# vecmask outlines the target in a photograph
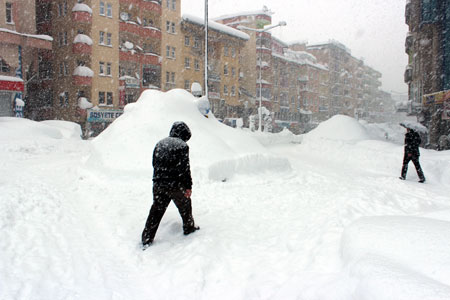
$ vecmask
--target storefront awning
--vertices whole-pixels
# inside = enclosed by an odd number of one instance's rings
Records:
[[[21,79],[17,77],[8,76],[4,76],[0,75],[0,90],[7,91],[16,91],[23,92],[24,90],[24,81]]]

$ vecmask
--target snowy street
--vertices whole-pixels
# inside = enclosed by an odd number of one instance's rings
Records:
[[[274,135],[234,129],[221,124],[213,118],[204,118],[196,109],[191,96],[181,91],[144,93],[137,103],[127,106],[124,114],[96,139],[88,141],[80,140],[69,123],[40,123],[22,119],[0,117],[0,300],[45,299],[284,299],[342,299],[450,300],[450,151],[421,150],[421,162],[427,181],[421,185],[411,162],[406,182],[399,180],[403,152],[402,137],[404,129],[396,124],[363,124],[349,117],[335,116],[299,139],[284,132]],[[145,252],[140,249],[140,236],[152,202],[152,177],[151,156],[155,143],[167,135],[172,121],[184,119],[193,132],[190,148],[193,180],[193,215],[201,230],[183,237],[181,218],[172,202],[163,218],[154,243]],[[389,132],[390,140],[383,139],[384,131]]]

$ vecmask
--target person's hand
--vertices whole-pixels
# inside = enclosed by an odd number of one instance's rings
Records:
[[[192,194],[192,190],[190,189],[186,189],[184,195],[186,198],[190,198]]]

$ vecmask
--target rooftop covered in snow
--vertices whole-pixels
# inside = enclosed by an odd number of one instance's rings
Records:
[[[243,32],[225,25],[212,21],[208,21],[208,27],[213,30],[224,33],[228,35],[236,37],[244,40],[248,40],[250,39],[249,35]],[[186,14],[185,13],[182,17],[183,21],[184,21],[199,25],[204,25],[204,19],[192,15]]]

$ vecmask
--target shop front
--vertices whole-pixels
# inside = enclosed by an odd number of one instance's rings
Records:
[[[85,136],[87,138],[98,136],[101,132],[105,129],[114,121],[123,114],[123,110],[114,109],[103,109],[93,108],[91,109],[87,109],[87,120]]]
[[[17,77],[7,76],[0,76],[0,117],[6,117],[23,116],[23,110],[24,102],[20,99],[22,99],[22,94],[24,90],[24,84],[23,80]]]

